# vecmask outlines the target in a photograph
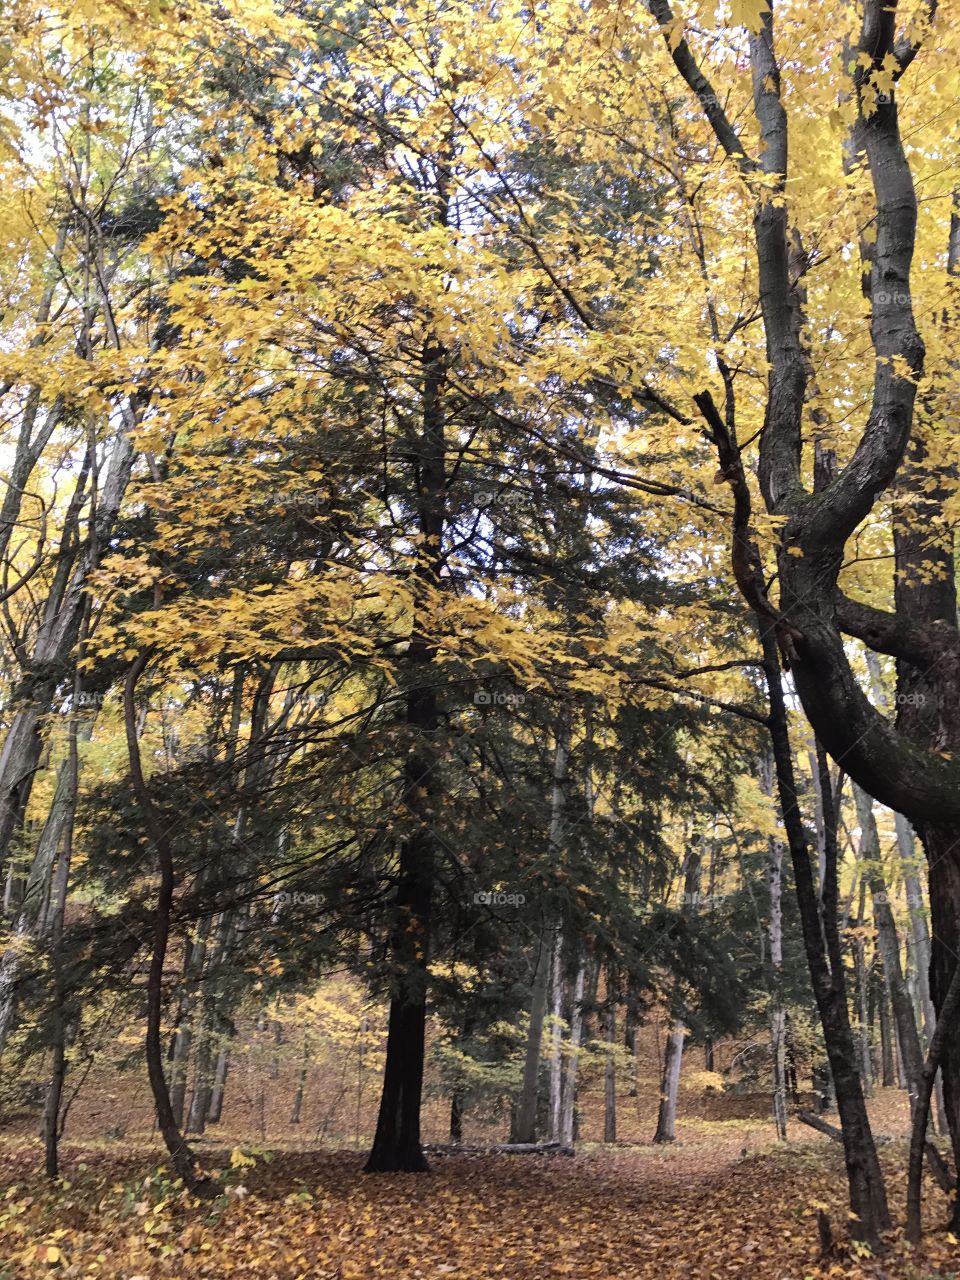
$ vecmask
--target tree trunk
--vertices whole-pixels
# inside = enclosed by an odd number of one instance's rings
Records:
[[[535,1142],[542,1057],[542,1043],[557,932],[556,926],[544,930],[539,945],[531,995],[531,1007],[520,1099],[516,1111],[512,1139],[516,1142]],[[561,850],[570,744],[570,729],[569,716],[564,708],[559,724],[554,758],[550,821],[548,838],[551,854],[558,855]]]
[[[653,1141],[658,1144],[665,1144],[675,1141],[675,1131],[677,1107],[685,1033],[685,1028],[682,1020],[676,1020],[671,1031],[667,1037],[661,1081],[660,1098],[657,1125]]]
[[[423,346],[422,430],[415,446],[421,547],[413,578],[416,599],[411,635],[405,657],[406,672],[411,684],[406,701],[406,724],[411,736],[404,766],[403,807],[411,827],[400,845],[397,889],[390,936],[391,992],[385,1069],[376,1133],[366,1167],[366,1172],[425,1171],[429,1168],[420,1144],[420,1113],[423,1081],[432,902],[435,875],[434,828],[438,823],[435,736],[441,722],[433,666],[437,651],[431,607],[443,585],[443,540],[446,517],[446,465],[443,393],[446,376],[444,347],[431,337]],[[446,222],[445,178],[438,180],[440,223]]]
[[[94,527],[71,571],[71,559],[65,558],[43,609],[43,620],[30,656],[30,674],[21,681],[14,700],[14,710],[0,754],[0,870],[6,867],[11,841],[22,822],[43,749],[43,721],[53,704],[61,671],[76,643],[85,607],[87,578],[95,564],[97,547],[103,545],[111,533],[132,468],[134,453],[130,432],[136,421],[132,413],[124,414],[124,427],[118,436],[98,501]]]
[[[938,1020],[938,1029],[943,1022],[940,1044],[939,1063],[942,1074],[944,1105],[954,1159],[954,1167],[960,1176],[960,1018],[953,1016],[943,1017],[952,981],[958,969],[957,957],[960,952],[960,859],[956,856],[960,831],[926,826],[921,833],[929,862],[932,938],[931,993]],[[953,1201],[951,1230],[960,1230],[960,1193]]]
[[[51,963],[54,981],[54,1005],[52,1013],[52,1069],[46,1095],[43,1119],[46,1175],[55,1179],[59,1170],[59,1136],[61,1103],[66,1074],[67,1015],[65,1006],[68,994],[63,973],[63,940],[66,906],[73,849],[75,817],[79,787],[79,738],[77,718],[80,699],[79,669],[75,668],[72,687],[71,716],[68,735],[67,776],[67,794],[64,801],[64,819],[59,856],[53,870],[49,898],[49,909],[45,923],[49,938]],[[79,628],[79,641],[82,648],[86,633],[88,609],[85,604]]]
[[[554,942],[551,977],[551,1044],[548,1107],[548,1136],[550,1140],[560,1141],[562,1098],[563,1060],[562,1056],[563,1012],[565,982],[564,963],[564,949],[562,933],[558,930]]]
[[[857,1040],[859,1055],[859,1069],[864,1095],[868,1098],[872,1095],[873,1065],[869,1032],[869,1019],[868,990],[869,972],[865,957],[865,948],[863,938],[858,936],[853,940],[853,948],[856,1004],[857,1008]],[[864,918],[861,911],[860,919]]]
[[[630,1087],[628,1096],[637,1097],[637,1050],[638,1020],[636,1007],[634,999],[628,994],[625,1013],[625,1022],[624,1045],[628,1052],[630,1063]]]
[[[571,1148],[574,1143],[575,1111],[579,1062],[583,1025],[583,1002],[587,963],[586,957],[580,955],[572,988],[570,1027],[568,1043],[569,1050],[563,1075],[559,1137],[562,1148]]]
[[[878,984],[877,1001],[879,1011],[881,1042],[881,1085],[886,1088],[893,1087],[895,1083],[895,1066],[893,1040],[891,1024],[891,1015],[888,999],[886,983],[882,978]]]
[[[145,1050],[148,1074],[160,1131],[177,1174],[194,1194],[208,1196],[217,1192],[218,1188],[210,1179],[197,1179],[193,1153],[181,1133],[174,1115],[163,1065],[162,1023],[163,1007],[163,971],[166,958],[175,885],[174,864],[166,829],[155,808],[144,777],[140,760],[135,703],[137,681],[149,662],[149,652],[144,652],[131,665],[125,684],[124,718],[131,778],[143,819],[159,864],[159,881],[154,912],[153,947],[148,975]]]
[[[772,1068],[773,1117],[778,1140],[787,1140],[786,1082],[786,1055],[787,1023],[783,994],[782,866],[784,849],[782,841],[771,835],[767,844],[767,877],[769,912],[768,926],[771,1060]],[[761,790],[768,798],[773,799],[773,779],[774,767],[772,758],[768,753],[761,762],[760,779]]]
[[[290,1124],[295,1125],[300,1123],[300,1119],[308,1068],[308,1058],[307,1047],[305,1043],[301,1066],[298,1075],[296,1090],[290,1116]]]
[[[197,1046],[195,1055],[194,1084],[187,1120],[186,1132],[201,1135],[205,1130],[212,1092],[213,1085],[212,1066],[212,1046],[206,1017],[201,1017],[197,1038]]]
[[[4,1049],[16,1019],[17,983],[23,959],[23,944],[26,939],[37,941],[52,930],[55,913],[52,901],[55,897],[52,881],[54,870],[74,820],[76,793],[72,781],[73,766],[69,755],[59,766],[55,793],[42,830],[12,931],[15,942],[6,948],[0,958],[0,1055]],[[76,728],[78,743],[88,741],[92,733],[93,719],[92,715]]]
[[[903,1070],[910,1096],[912,1111],[917,1099],[923,1063],[923,1055],[910,997],[901,964],[900,943],[882,868],[880,844],[871,798],[854,784],[854,795],[861,832],[860,856],[865,864],[865,874],[871,893],[885,983],[892,1007]]]
[[[603,1034],[605,1043],[609,1046],[604,1067],[604,1142],[611,1143],[616,1141],[617,1128],[616,1121],[616,1061],[613,1050],[617,1042],[616,1031],[616,1007],[611,973],[608,967],[606,1000],[603,1010]]]
[[[917,1244],[921,1234],[921,1190],[922,1168],[932,1091],[946,1038],[955,1027],[960,1006],[960,963],[954,969],[948,988],[943,994],[941,1010],[921,1076],[919,1096],[914,1110],[911,1134],[908,1177],[907,1216],[907,1239]],[[954,1197],[951,1230],[955,1227],[959,1207]]]
[[[880,1247],[880,1234],[891,1226],[885,1188],[873,1138],[856,1063],[855,1045],[848,1014],[844,975],[836,927],[836,816],[828,779],[824,792],[827,845],[826,879],[819,900],[812,878],[810,858],[797,797],[778,650],[772,627],[765,621],[760,626],[770,710],[770,729],[782,814],[791,857],[805,949],[834,1084],[841,1121],[851,1207],[856,1217],[855,1233],[876,1249]]]
[[[219,1051],[215,1068],[213,1086],[211,1091],[210,1102],[207,1118],[207,1124],[215,1124],[221,1121],[225,1089],[229,1068],[229,1050],[225,1047]]]
[[[451,1096],[451,1101],[449,1131],[450,1141],[455,1144],[461,1144],[463,1139],[463,1097],[461,1091],[455,1088]]]

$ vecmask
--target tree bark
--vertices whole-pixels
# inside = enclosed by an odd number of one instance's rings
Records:
[[[197,1195],[206,1197],[217,1193],[218,1187],[210,1180],[197,1177],[193,1152],[182,1135],[175,1119],[163,1066],[162,1024],[163,1004],[163,973],[167,950],[176,880],[173,857],[165,828],[156,810],[142,771],[138,740],[135,698],[138,681],[151,657],[148,651],[141,654],[130,667],[125,684],[124,701],[124,717],[131,781],[158,862],[159,878],[154,916],[153,943],[147,990],[147,1024],[145,1040],[145,1057],[160,1131],[175,1169],[187,1188]]]
[[[607,993],[602,1015],[604,1041],[608,1046],[604,1070],[604,1142],[611,1143],[616,1142],[617,1132],[616,1062],[613,1051],[617,1042],[616,1031],[616,1017],[615,986],[610,968],[607,969]]]
[[[810,858],[798,802],[778,651],[771,625],[760,625],[770,710],[770,729],[782,814],[792,861],[805,948],[840,1113],[852,1212],[857,1216],[854,1231],[875,1249],[880,1247],[880,1234],[891,1226],[885,1188],[873,1139],[856,1062],[855,1044],[849,1020],[843,969],[836,929],[836,817],[828,785],[824,790],[827,847],[826,880],[819,900],[813,881]]]
[[[215,1124],[221,1121],[225,1091],[225,1087],[229,1071],[229,1051],[223,1047],[218,1054],[207,1119],[207,1124]]]
[[[942,999],[938,1021],[923,1068],[918,1101],[913,1113],[908,1176],[907,1219],[907,1237],[913,1244],[919,1241],[922,1227],[921,1212],[921,1192],[922,1168],[929,1117],[931,1096],[943,1047],[960,1011],[960,965],[956,965],[952,974],[950,983]],[[950,1229],[956,1229],[958,1215],[958,1203],[954,1200]]]
[[[675,1139],[676,1116],[685,1034],[685,1026],[681,1020],[676,1020],[667,1038],[664,1057],[657,1124],[653,1142],[657,1144],[672,1143]]]
[[[783,996],[782,868],[784,850],[782,841],[771,835],[767,844],[767,880],[769,909],[768,930],[769,963],[768,986],[770,993],[770,1031],[772,1071],[773,1117],[778,1140],[787,1140],[786,1079],[786,1015]],[[761,790],[768,798],[773,799],[773,777],[774,767],[772,758],[768,753],[761,762],[760,777]]]
[[[439,706],[431,672],[437,650],[428,611],[442,585],[443,541],[446,513],[446,466],[443,391],[445,379],[445,350],[431,339],[423,349],[423,403],[422,430],[417,449],[419,518],[423,547],[414,574],[416,613],[406,655],[406,668],[412,684],[406,699],[406,723],[411,738],[404,769],[403,802],[412,828],[401,842],[396,895],[390,939],[392,975],[385,1070],[375,1139],[366,1165],[366,1172],[426,1171],[429,1167],[420,1144],[420,1114],[424,1066],[426,1009],[435,861],[432,826],[437,821],[436,802],[438,794],[434,738],[439,726]]]
[[[572,1148],[574,1144],[575,1110],[579,1064],[583,1025],[583,1002],[587,965],[587,958],[581,954],[572,986],[570,1028],[567,1042],[569,1050],[563,1075],[559,1135],[562,1148]]]
[[[882,867],[880,844],[871,798],[855,784],[853,788],[861,834],[860,856],[864,864],[864,873],[870,890],[886,987],[889,992],[896,1028],[901,1060],[913,1110],[918,1094],[923,1062],[922,1050],[913,1011],[913,1007],[902,970],[899,939]]]
[[[535,1142],[542,1058],[542,1043],[557,932],[555,924],[545,930],[540,940],[531,996],[531,1007],[520,1099],[517,1107],[513,1138],[517,1142]],[[570,730],[569,715],[564,708],[558,727],[553,768],[553,780],[548,840],[551,852],[558,855],[562,847],[567,777],[570,748]]]

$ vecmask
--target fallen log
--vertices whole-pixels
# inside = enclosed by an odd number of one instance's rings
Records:
[[[793,1113],[796,1119],[835,1140],[842,1141],[842,1131],[837,1127],[830,1124],[814,1113],[799,1108]]]
[[[950,1194],[955,1186],[947,1163],[933,1143],[928,1140],[924,1146],[928,1169],[942,1190]],[[796,1119],[837,1141],[842,1141],[842,1133],[840,1129],[832,1125],[813,1113],[803,1110],[797,1110],[794,1114]],[[880,1145],[893,1141],[888,1135],[876,1135],[875,1142]]]
[[[448,1154],[558,1154],[571,1156],[575,1154],[574,1149],[563,1145],[558,1141],[527,1143],[475,1144],[432,1144],[425,1147],[426,1152],[439,1155]]]

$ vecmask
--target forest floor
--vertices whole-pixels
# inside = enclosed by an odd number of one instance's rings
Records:
[[[26,1280],[42,1276],[104,1277],[108,1280],[254,1280],[551,1280],[562,1277],[596,1277],[600,1280],[712,1280],[730,1277],[758,1280],[802,1280],[806,1277],[870,1277],[897,1280],[960,1277],[960,1244],[942,1230],[948,1202],[932,1184],[925,1199],[928,1231],[922,1252],[911,1252],[896,1233],[883,1259],[856,1258],[847,1244],[828,1260],[820,1260],[815,1209],[824,1207],[840,1237],[846,1220],[842,1163],[837,1145],[815,1135],[786,1147],[757,1149],[755,1130],[741,1121],[688,1124],[674,1147],[586,1145],[575,1157],[435,1153],[430,1175],[365,1176],[357,1152],[260,1151],[213,1142],[202,1146],[204,1165],[224,1180],[221,1198],[200,1205],[169,1180],[149,1139],[64,1141],[62,1183],[51,1187],[39,1174],[38,1140],[8,1136],[0,1142],[0,1278]],[[882,1147],[895,1216],[902,1218],[905,1151],[899,1139]]]
[[[372,1074],[358,1095],[343,1086],[357,1065],[344,1055],[346,1077],[334,1061],[311,1072],[299,1124],[291,1120],[290,1104],[298,1076],[300,1051],[278,1059],[272,1036],[262,1048],[236,1055],[222,1120],[194,1143],[201,1163],[224,1183],[219,1199],[199,1204],[174,1183],[164,1165],[143,1068],[123,1070],[105,1052],[74,1093],[61,1146],[62,1182],[52,1185],[43,1178],[38,1108],[5,1109],[0,1125],[0,1280],[76,1277],[93,1280],[593,1280],[798,1280],[843,1277],[879,1280],[960,1280],[960,1245],[942,1229],[948,1215],[947,1197],[928,1179],[925,1189],[924,1249],[913,1254],[895,1232],[883,1259],[856,1258],[848,1242],[843,1158],[838,1144],[791,1119],[787,1144],[774,1141],[767,1095],[704,1088],[692,1054],[684,1079],[675,1144],[652,1146],[659,1095],[657,1050],[651,1038],[631,1092],[618,1095],[617,1144],[603,1144],[603,1076],[584,1078],[577,1156],[431,1153],[431,1174],[366,1176],[361,1169],[376,1119],[377,1081]],[[869,1104],[895,1219],[902,1224],[909,1110],[903,1089],[877,1089]],[[492,1106],[468,1111],[465,1137],[470,1145],[503,1142],[508,1121]],[[425,1141],[442,1145],[449,1125],[449,1095],[431,1086],[422,1112]],[[828,1213],[839,1247],[835,1257],[819,1260],[818,1207]]]

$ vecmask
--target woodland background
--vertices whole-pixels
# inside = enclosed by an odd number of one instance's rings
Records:
[[[0,11],[0,867],[3,895],[0,941],[0,1275],[219,1276],[953,1276],[958,1268],[960,1134],[960,658],[953,554],[957,503],[958,35],[937,4],[852,4],[813,14],[792,0],[670,4],[253,1],[47,4],[13,0]]]

